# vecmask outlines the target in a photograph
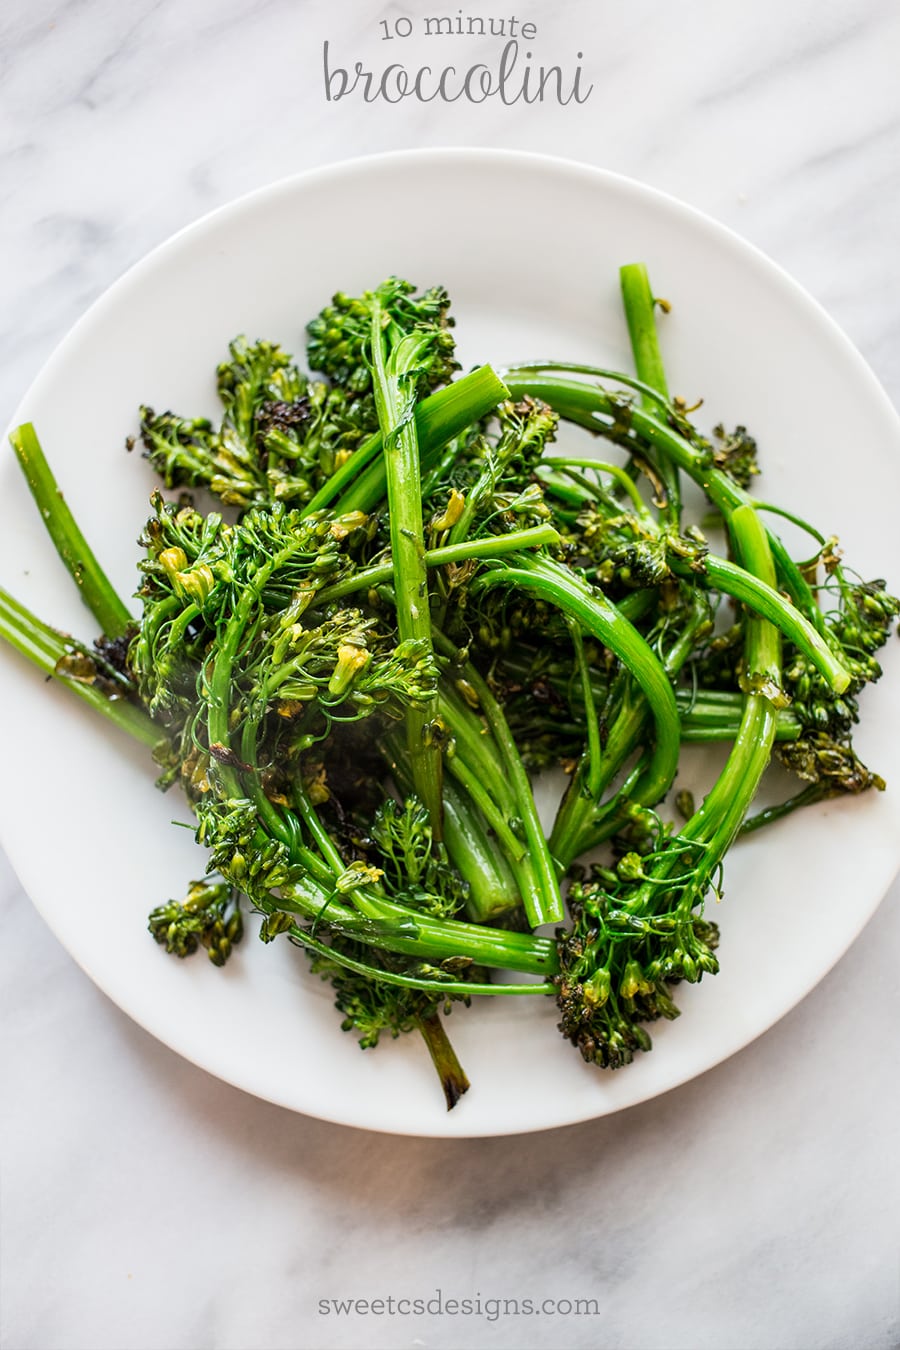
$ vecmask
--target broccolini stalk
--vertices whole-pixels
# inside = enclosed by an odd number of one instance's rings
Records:
[[[684,838],[701,840],[709,848],[701,872],[710,878],[739,830],[770,759],[776,731],[776,711],[782,686],[781,641],[777,627],[752,611],[745,618],[745,666],[743,682],[746,693],[745,707],[738,735],[723,772],[695,815],[687,822],[682,832]],[[730,515],[729,530],[736,557],[747,572],[774,588],[775,572],[767,534],[752,506],[740,506]]]
[[[401,639],[421,642],[426,650],[431,649],[431,622],[422,512],[418,442],[413,414],[417,385],[426,369],[446,365],[448,346],[452,352],[452,342],[446,329],[445,304],[438,304],[436,315],[424,309],[421,318],[414,304],[410,315],[407,298],[411,288],[403,283],[388,283],[374,293],[371,303],[370,356],[376,407],[383,440],[398,627]],[[407,745],[416,794],[427,807],[436,839],[442,838],[441,747],[433,729],[435,706],[422,710],[410,707],[406,714]]]
[[[469,1080],[458,1059],[444,1028],[440,1017],[436,1012],[426,1017],[419,1017],[417,1025],[422,1035],[443,1088],[448,1111],[453,1108],[470,1086]]]
[[[559,808],[550,839],[550,848],[562,867],[567,868],[578,858],[618,832],[626,823],[634,807],[652,807],[666,794],[671,781],[661,774],[648,755],[644,754],[615,794],[606,801],[601,800],[646,735],[649,705],[640,687],[627,669],[621,673],[618,695],[614,702],[602,759],[590,780],[591,767],[590,744],[587,763],[582,759]],[[709,627],[709,612],[701,597],[687,608],[687,618],[677,637],[659,657],[666,675],[673,680],[689,656],[699,633]],[[661,647],[665,631],[664,625],[656,646]],[[683,740],[683,731],[679,727],[679,738]]]
[[[663,455],[695,481],[726,520],[739,505],[754,505],[753,499],[737,479],[717,463],[714,447],[707,443],[698,446],[650,412],[600,387],[562,378],[557,372],[566,369],[558,362],[541,366],[533,365],[505,371],[503,376],[512,398],[531,396],[544,400],[566,420],[612,439],[645,457],[648,449]],[[806,618],[824,633],[824,622],[810,586],[778,536],[769,531],[769,541],[779,581]],[[569,371],[602,375],[610,372],[570,366]],[[638,383],[626,377],[613,376],[622,383],[634,385]]]
[[[842,657],[838,656],[819,631],[770,584],[728,561],[706,553],[697,568],[713,588],[742,602],[756,614],[767,619],[802,652],[836,694],[844,693],[851,681],[851,675]],[[690,574],[690,567],[673,558],[672,570],[683,577]]]
[[[485,365],[457,379],[415,404],[414,417],[422,467],[432,466],[445,446],[468,428],[489,414],[506,395],[506,388],[489,365]],[[330,477],[305,508],[310,513],[328,506],[341,512],[355,510],[372,511],[384,497],[386,489],[386,467],[383,455],[383,437],[380,431],[360,446]]]
[[[33,426],[27,422],[11,433],[10,440],[44,524],[60,557],[79,589],[83,600],[106,635],[115,639],[125,633],[133,621],[128,609],[116,592],[84,538],[64,498],[45,456]]]
[[[521,885],[503,851],[498,848],[496,837],[491,837],[487,823],[461,785],[451,776],[445,776],[443,785],[444,827],[443,848],[468,887],[465,903],[467,917],[476,924],[495,923],[505,924],[513,919],[522,906]],[[402,738],[395,734],[385,737],[385,750],[391,776],[399,790],[405,794],[412,792],[413,786],[403,751]]]
[[[620,270],[620,282],[623,302],[638,378],[668,402],[668,389],[656,331],[655,308],[660,303],[667,311],[668,303],[656,301],[652,293],[646,266],[641,263],[624,265]],[[666,456],[655,456],[653,467],[664,487],[665,494],[664,513],[671,528],[678,528],[680,521],[680,487],[677,467]],[[656,402],[650,392],[641,395],[643,407],[651,413],[655,411]]]
[[[427,550],[423,555],[426,568],[444,567],[475,559],[497,558],[527,548],[556,544],[560,543],[560,536],[552,525],[540,525],[500,535],[493,535]],[[393,581],[395,564],[391,561],[362,569],[343,580],[323,589],[316,598],[319,605],[329,604],[348,595],[371,589]]]
[[[557,984],[562,1030],[587,1060],[612,1069],[631,1061],[636,1050],[652,1048],[642,1022],[678,1014],[665,984],[680,978],[692,983],[717,970],[715,927],[702,918],[702,904],[756,792],[774,743],[776,715],[768,694],[781,686],[780,639],[777,629],[758,616],[749,615],[745,627],[746,698],[740,729],[722,774],[702,804],[676,837],[664,837],[658,850],[643,858],[627,853],[613,874],[600,869],[594,881],[573,887],[571,897],[574,920],[572,931],[560,935],[559,947],[562,972]],[[733,546],[743,566],[771,585],[775,576],[767,537],[754,509],[742,506],[732,514],[729,525]]]
[[[92,651],[71,637],[45,624],[0,587],[0,637],[18,651],[47,676],[55,678],[81,700],[143,744],[165,756],[167,743],[163,729],[152,720],[142,708],[129,699],[130,688],[117,672],[106,664],[98,652]]]
[[[471,584],[473,593],[494,585],[515,585],[548,600],[619,657],[629,669],[647,698],[655,723],[655,741],[648,768],[659,788],[657,799],[665,793],[676,772],[680,740],[678,713],[672,686],[660,661],[637,630],[597,588],[590,587],[569,570],[549,559],[523,554],[516,559],[516,566],[486,571]]]
[[[496,751],[494,762],[484,781],[508,790],[509,802],[522,837],[519,845],[525,848],[529,874],[534,880],[521,894],[530,926],[560,921],[563,913],[555,863],[539,820],[529,779],[499,702],[494,696],[488,684],[469,660],[458,665],[467,697],[465,705],[457,702],[455,715],[451,712],[448,722],[452,730],[460,731],[475,712],[467,704],[476,703],[490,731]],[[455,663],[459,661],[459,652],[435,629],[434,644]],[[488,744],[479,724],[475,746]]]
[[[448,852],[468,884],[466,913],[474,923],[506,923],[512,920],[521,907],[521,892],[508,862],[496,846],[496,841],[490,838],[486,826],[468,798],[452,781],[444,781],[444,840]]]

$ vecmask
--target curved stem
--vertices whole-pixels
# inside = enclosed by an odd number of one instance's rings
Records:
[[[640,408],[632,407],[626,411],[629,425],[640,441],[639,450],[647,444],[661,451],[696,482],[727,521],[733,511],[740,505],[754,505],[754,499],[730,477],[716,466],[710,450],[701,451],[685,438]],[[622,409],[604,389],[554,376],[533,375],[512,370],[505,374],[511,398],[521,398],[529,394],[548,403],[566,420],[601,435],[608,434],[621,425]],[[812,590],[778,536],[768,531],[770,547],[779,578],[794,602],[810,622],[824,634],[825,624]]]
[[[707,553],[702,560],[703,571],[715,588],[739,600],[772,623],[809,658],[836,693],[841,694],[848,686],[852,677],[843,663],[814,626],[794,607],[785,601],[776,589],[725,559]],[[670,565],[676,574],[687,577],[695,575],[688,564],[670,558]],[[754,509],[750,505],[737,508],[731,519],[740,512]]]
[[[655,722],[655,744],[648,769],[660,786],[659,796],[664,795],[676,772],[680,745],[680,727],[674,692],[664,669],[656,655],[633,626],[601,592],[580,582],[564,567],[548,559],[524,555],[517,559],[517,566],[483,573],[472,584],[472,592],[495,585],[517,585],[548,600],[577,621],[589,633],[616,654],[629,669],[647,698]]]

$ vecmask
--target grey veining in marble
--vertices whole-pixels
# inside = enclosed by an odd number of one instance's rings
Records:
[[[251,1347],[602,1347],[606,1350],[887,1350],[898,1343],[896,985],[900,937],[898,885],[850,952],[801,1006],[742,1054],[680,1090],[616,1117],[539,1136],[454,1143],[376,1137],[293,1116],[210,1079],[138,1030],[87,981],[44,927],[0,854],[2,1009],[2,1343],[9,1350],[247,1350]],[[377,21],[456,11],[422,4],[308,0],[8,0],[0,16],[0,405],[4,422],[57,341],[111,280],[174,230],[250,188],[316,164],[395,147],[455,143],[511,146],[568,155],[628,174],[681,197],[734,228],[782,264],[835,316],[900,404],[900,83],[900,11],[891,0],[621,5],[604,0],[467,5],[464,13],[515,14],[538,25],[535,53],[570,64],[579,50],[595,90],[584,106],[327,104],[322,93],[322,41],[349,59],[385,64]],[[600,1315],[323,1315],[320,1299],[450,1299],[596,1298]],[[411,37],[402,58],[418,65],[435,49]],[[470,61],[489,50],[473,39]]]

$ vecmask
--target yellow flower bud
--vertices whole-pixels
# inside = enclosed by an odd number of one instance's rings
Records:
[[[159,556],[159,561],[168,575],[172,578],[187,566],[187,556],[182,548],[176,546],[165,549]]]
[[[441,532],[451,529],[461,518],[465,505],[465,496],[455,488],[453,488],[443,514],[432,522],[434,530]]]

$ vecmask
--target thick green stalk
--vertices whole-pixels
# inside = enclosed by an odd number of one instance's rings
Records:
[[[104,634],[112,638],[121,636],[133,621],[130,612],[113,587],[83,536],[64,498],[45,456],[33,426],[27,422],[11,433],[10,440],[44,524],[58,554],[78,587],[84,602],[94,616]]]
[[[491,368],[485,365],[453,382],[415,405],[414,421],[423,469],[430,466],[449,442],[490,413],[507,395],[506,387]],[[340,513],[355,510],[371,512],[386,495],[386,469],[383,453],[384,438],[380,430],[360,446],[315,495],[304,509],[303,515],[326,507]]]
[[[708,871],[710,875],[735,837],[757,790],[762,775],[769,763],[776,730],[776,713],[771,701],[762,694],[749,693],[746,697],[741,727],[723,772],[699,809],[680,832],[683,838],[700,840],[708,845]],[[732,514],[729,525],[732,546],[742,567],[769,586],[775,585],[775,571],[767,534],[755,510],[743,505]],[[781,681],[781,640],[777,627],[759,615],[751,613],[746,618],[745,662],[748,678],[777,689]]]
[[[462,752],[447,757],[446,772],[453,776],[479,811],[491,829],[511,866],[521,863],[526,854],[526,843],[513,832],[506,813],[496,802],[478,774],[466,760]]]
[[[661,777],[657,766],[648,755],[641,758],[612,797],[603,803],[602,796],[620,774],[628,761],[645,738],[649,710],[647,700],[629,673],[606,739],[601,774],[597,775],[595,792],[585,792],[584,771],[580,765],[560,806],[551,836],[550,847],[562,866],[567,867],[578,857],[606,840],[623,827],[633,806],[654,806],[668,790],[671,781]],[[705,607],[697,604],[692,619],[685,626],[662,660],[663,669],[670,681],[676,677],[693,650],[697,634],[707,621]]]
[[[286,930],[288,934],[297,944],[326,957],[340,966],[392,985],[417,989],[448,996],[457,995],[469,996],[522,995],[548,994],[553,992],[554,986],[550,983],[530,985],[516,983],[506,985],[448,981],[437,982],[431,979],[409,976],[374,968],[335,951],[326,943],[317,939],[307,930],[294,925]],[[271,906],[271,912],[276,912],[281,908],[276,899]]]
[[[467,917],[474,923],[488,923],[502,920],[521,908],[520,889],[506,859],[490,836],[485,822],[470,800],[451,778],[446,777],[443,786],[444,814],[444,845],[450,860],[468,885],[469,891],[466,906]],[[413,789],[405,759],[389,753],[387,762],[398,789],[405,794]],[[387,737],[387,747],[390,752],[393,737]]]
[[[18,651],[47,676],[54,678],[84,702],[146,746],[154,748],[165,743],[165,734],[146,712],[124,696],[114,697],[96,685],[89,672],[95,658],[92,653],[67,635],[49,627],[0,587],[0,638]],[[66,663],[71,670],[77,663],[70,659],[83,656],[85,675],[75,679],[66,672]]]
[[[524,893],[522,898],[528,920],[532,927],[562,921],[563,909],[557,877],[558,871],[539,819],[529,778],[502,709],[487,683],[471,662],[465,662],[460,667],[463,676],[477,698],[480,710],[491,732],[499,763],[491,778],[492,783],[506,786],[519,819],[524,840],[527,845],[529,869],[537,884],[529,895]],[[455,658],[454,646],[435,631],[435,645],[446,655]],[[453,723],[454,728],[463,724],[469,714],[463,709]]]
[[[624,308],[638,378],[664,399],[668,401],[668,388],[656,328],[656,301],[651,291],[648,273],[644,263],[624,265],[620,270],[620,282]],[[653,466],[663,484],[665,492],[664,512],[670,527],[677,528],[680,521],[681,499],[678,469],[665,455],[657,455]],[[651,413],[657,411],[657,400],[653,394],[641,394],[642,406]]]
[[[434,1066],[442,1085],[448,1110],[452,1110],[461,1097],[470,1087],[470,1083],[447,1036],[439,1012],[434,1012],[430,1016],[417,1018],[417,1026],[424,1039]]]
[[[638,378],[652,388],[667,402],[669,397],[665,372],[658,341],[655,317],[656,301],[651,290],[647,268],[643,263],[625,264],[620,269],[620,284],[625,314]],[[643,398],[644,407],[648,406],[648,398]]]
[[[776,712],[766,695],[746,694],[740,728],[723,771],[699,808],[677,834],[677,846],[659,854],[648,880],[638,885],[622,908],[643,916],[670,902],[669,891],[659,883],[671,878],[674,887],[682,876],[685,884],[677,908],[686,918],[703,899],[752,802],[769,761],[775,736]],[[728,526],[733,548],[742,566],[768,584],[774,583],[775,571],[766,532],[752,506],[735,511]],[[781,677],[781,639],[778,630],[764,618],[752,614],[746,619],[744,657],[749,678],[771,688],[779,686]]]
[[[519,889],[508,862],[490,837],[482,819],[465,796],[451,780],[444,783],[444,809],[445,845],[450,859],[468,884],[469,890],[465,911],[472,922],[484,924],[504,919],[522,907]]]
[[[702,694],[696,699],[689,690],[676,691],[681,717],[683,741],[693,743],[734,740],[739,726],[739,715],[735,710],[733,703],[710,701]],[[802,734],[802,727],[789,707],[776,710],[776,741],[783,742],[798,740]],[[728,694],[730,699],[736,700],[740,696]]]
[[[432,651],[430,606],[424,540],[418,443],[409,383],[424,353],[426,338],[414,335],[401,339],[389,350],[385,329],[387,314],[377,300],[372,310],[371,353],[374,397],[383,439],[398,631],[401,641],[416,640],[425,652]],[[407,709],[405,717],[407,745],[415,791],[428,812],[435,840],[442,839],[442,765],[440,744],[431,733],[437,706]]]
[[[445,758],[445,772],[456,780],[464,796],[494,835],[494,847],[507,864],[515,882],[519,902],[533,927],[544,920],[533,917],[543,913],[542,887],[532,850],[521,836],[519,824],[522,815],[513,786],[508,782],[499,748],[493,738],[485,737],[482,720],[444,684],[439,691],[438,700],[439,714],[454,739]],[[435,643],[443,648],[451,645],[435,630]]]

